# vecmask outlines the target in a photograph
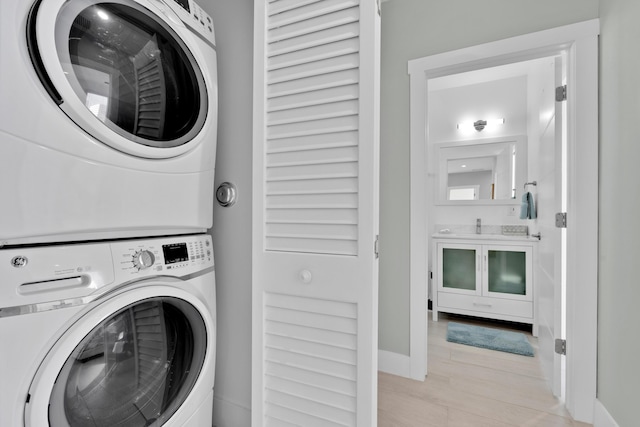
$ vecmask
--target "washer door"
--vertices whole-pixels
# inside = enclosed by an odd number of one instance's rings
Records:
[[[33,7],[29,18],[28,31],[29,50],[38,75],[52,97],[72,120],[95,138],[121,151],[141,157],[154,158],[173,157],[189,150],[205,122],[208,105],[205,81],[195,56],[194,36],[168,7],[162,7],[162,2],[149,3],[145,0],[42,0]]]
[[[203,304],[189,294],[170,287],[150,286],[125,292],[93,308],[77,320],[51,350],[41,366],[31,387],[31,398],[26,409],[27,426],[129,426],[161,426],[173,416],[191,395],[195,385],[199,380],[204,366],[211,358],[211,331],[213,324]]]

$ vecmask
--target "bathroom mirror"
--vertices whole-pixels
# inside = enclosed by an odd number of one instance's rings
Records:
[[[504,205],[519,204],[519,200],[522,194],[527,175],[527,150],[525,137],[517,137],[497,138],[436,144],[436,150],[438,162],[437,184],[438,192],[437,204],[478,204],[491,205],[500,204]]]

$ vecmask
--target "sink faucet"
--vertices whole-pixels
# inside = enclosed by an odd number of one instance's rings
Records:
[[[479,218],[477,218],[476,223],[476,234],[481,234],[481,219]]]

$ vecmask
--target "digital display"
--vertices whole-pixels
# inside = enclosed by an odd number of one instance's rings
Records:
[[[165,262],[165,264],[170,264],[187,261],[189,260],[188,255],[187,247],[186,243],[177,243],[173,244],[162,245]]]
[[[188,12],[190,12],[189,1],[190,0],[173,0],[177,3],[182,7]]]

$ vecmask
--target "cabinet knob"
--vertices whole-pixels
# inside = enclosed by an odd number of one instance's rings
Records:
[[[305,270],[300,271],[300,272],[299,276],[301,281],[306,284],[311,283],[311,282],[313,278],[312,273],[308,270],[305,269]]]

